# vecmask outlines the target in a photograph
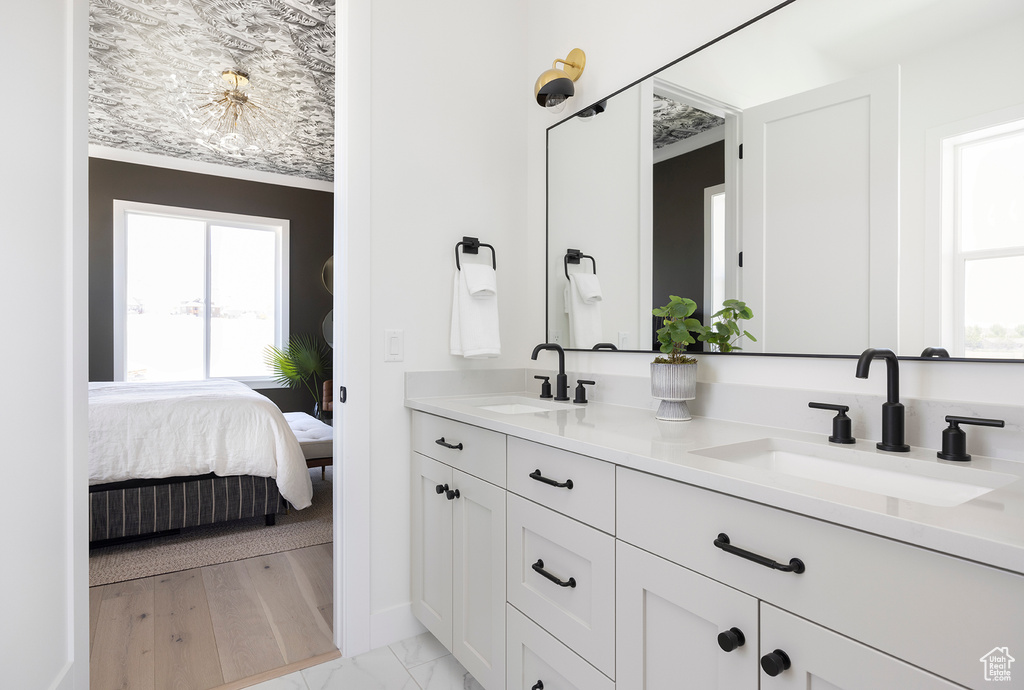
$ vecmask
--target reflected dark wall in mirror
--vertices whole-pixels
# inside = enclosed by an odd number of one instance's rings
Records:
[[[557,342],[567,328],[560,304],[565,281],[552,255],[583,243],[600,248],[605,309],[602,339],[634,352],[652,342],[648,307],[664,304],[671,293],[697,300],[700,317],[719,308],[722,297],[747,300],[756,316],[745,325],[760,338],[742,354],[854,356],[866,346],[891,347],[902,356],[918,356],[926,347],[944,347],[957,359],[1024,361],[1024,301],[1012,297],[1024,292],[1024,237],[1024,216],[1013,199],[967,198],[958,189],[996,190],[1024,174],[1024,6],[1017,0],[925,0],[889,1],[795,0],[607,98],[607,109],[584,128],[574,116],[548,129],[548,169],[559,173],[548,181],[548,339]],[[705,191],[719,185],[715,258],[724,268],[707,271],[712,257],[693,231],[693,219],[673,219],[664,200],[685,196],[658,188],[665,156],[646,144],[663,134],[658,111],[696,107],[701,128],[717,129],[722,182],[703,181]],[[601,189],[599,203],[565,194],[565,171],[588,169],[588,190]],[[1003,150],[977,173],[949,162],[980,155],[995,141]],[[614,220],[577,229],[572,218],[597,215]],[[602,172],[594,151],[615,152]],[[703,175],[702,166],[675,161],[693,176]],[[666,240],[666,227],[685,226],[684,235]],[[612,112],[617,125],[592,126]],[[638,171],[631,182],[622,170]]]
[[[704,224],[704,189],[724,184],[724,142],[720,141],[684,154],[653,164],[653,284],[652,305],[668,304],[671,295],[688,296],[699,305],[692,317],[702,321],[705,317]],[[689,346],[689,351],[702,351],[702,342]],[[656,348],[656,336],[651,332],[652,349]],[[654,330],[661,326],[656,324]]]

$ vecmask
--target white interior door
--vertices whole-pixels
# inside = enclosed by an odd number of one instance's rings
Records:
[[[872,346],[897,348],[899,68],[893,67],[744,110],[743,117],[743,210],[741,296],[754,311],[754,319],[744,325],[759,341],[748,349],[770,352],[805,352],[808,328],[814,330],[815,353],[848,354]]]

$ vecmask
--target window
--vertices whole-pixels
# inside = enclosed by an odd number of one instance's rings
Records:
[[[1024,358],[1024,303],[1019,292],[1020,277],[1024,272],[1024,119],[957,135],[943,140],[944,167],[951,172],[945,191],[953,198],[946,233],[951,239],[950,263],[947,274],[952,285],[953,342],[956,355],[983,358]]]
[[[119,201],[114,201],[114,351],[115,379],[130,381],[170,381],[230,378],[264,385],[272,378],[262,356],[267,345],[283,346],[288,330],[288,278],[287,273],[288,221]]]

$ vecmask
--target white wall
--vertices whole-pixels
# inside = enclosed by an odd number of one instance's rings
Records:
[[[355,233],[369,232],[368,255],[351,259],[368,262],[370,295],[352,295],[353,300],[368,299],[372,307],[365,321],[350,323],[368,352],[369,390],[350,390],[348,407],[369,405],[370,582],[371,646],[379,646],[405,634],[410,623],[410,501],[409,413],[403,408],[405,370],[506,368],[521,361],[544,335],[543,317],[528,318],[530,305],[519,298],[528,283],[544,284],[543,260],[525,271],[526,113],[531,104],[532,77],[525,70],[526,13],[522,3],[482,3],[469,0],[441,0],[429,3],[403,0],[370,4],[373,12],[354,17],[350,32],[370,35],[369,64],[353,64],[349,70],[368,70],[370,93],[350,95],[370,99],[369,131],[352,133],[365,140],[352,144],[370,150],[363,170],[353,170],[356,189],[365,189],[368,175],[370,197],[351,200],[368,207]],[[496,247],[502,356],[491,360],[465,360],[448,354],[455,245],[466,234]],[[383,362],[384,329],[404,330],[405,361]],[[484,248],[479,257],[466,260],[490,260]]]
[[[638,305],[651,301],[649,283],[641,301],[640,260],[641,214],[640,193],[642,137],[641,109],[644,103],[650,111],[650,100],[642,99],[639,85],[615,97],[613,107],[595,117],[572,119],[550,132],[548,143],[550,158],[549,240],[553,247],[547,258],[547,272],[550,288],[547,302],[548,322],[561,336],[551,341],[588,349],[599,342],[618,344],[618,332],[628,333],[628,342],[635,346],[638,336]],[[564,298],[566,286],[564,255],[567,248],[577,248],[595,260],[584,259],[577,265],[568,265],[569,273],[592,272],[596,263],[603,296],[600,304],[602,325],[601,337],[594,342],[576,343],[570,336]],[[650,317],[642,319],[645,329],[650,327]]]
[[[7,133],[0,169],[0,203],[4,224],[0,234],[0,294],[4,294],[4,336],[0,341],[6,393],[0,400],[0,465],[5,483],[4,513],[8,524],[0,536],[4,566],[0,571],[0,685],[12,688],[86,688],[88,676],[88,603],[85,548],[86,438],[87,315],[86,138],[86,3],[63,0],[41,0],[21,8],[18,20],[10,18],[0,24],[0,61],[11,66],[32,65],[32,69],[11,68],[6,76],[4,108],[0,109],[0,128]],[[36,31],[25,31],[26,24],[48,28],[45,41]],[[71,51],[83,69],[71,72]]]
[[[775,4],[761,0],[711,4],[647,0],[627,4],[606,0],[584,4],[567,0],[529,0],[531,23],[528,62],[538,74],[551,60],[578,46],[588,53],[587,69],[577,84],[577,102],[571,107],[579,109],[621,88]],[[735,382],[795,388],[829,388],[857,393],[875,393],[885,388],[878,372],[867,380],[855,379],[853,360],[770,357],[702,357],[699,379],[708,382]],[[910,397],[1016,404],[1024,403],[1024,366],[1007,364],[906,362],[901,365],[901,394]],[[544,130],[558,119],[533,106],[529,115],[529,166],[528,187],[529,261],[536,266],[544,265],[545,180]],[[650,354],[568,354],[567,366],[574,370],[598,373],[649,376]],[[531,283],[527,300],[534,315],[523,327],[537,323],[540,328],[545,297],[542,284]]]

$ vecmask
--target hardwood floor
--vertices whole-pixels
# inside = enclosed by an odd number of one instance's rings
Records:
[[[336,651],[332,639],[332,545],[326,544],[256,558],[90,588],[91,687],[97,690],[208,690],[223,686],[244,687],[248,678],[265,678],[276,669],[297,669],[304,660],[319,659]]]

